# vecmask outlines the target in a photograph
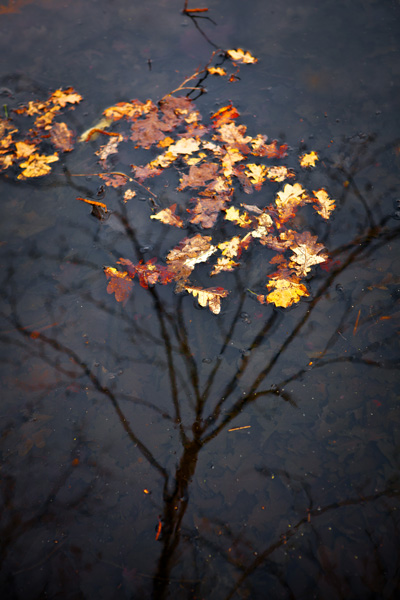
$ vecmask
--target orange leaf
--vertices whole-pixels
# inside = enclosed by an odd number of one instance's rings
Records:
[[[228,106],[223,107],[211,116],[211,118],[213,121],[213,128],[217,128],[226,123],[230,123],[240,115],[236,108],[231,105],[226,105]]]

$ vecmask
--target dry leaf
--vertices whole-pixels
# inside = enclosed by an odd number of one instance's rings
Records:
[[[329,219],[331,214],[335,208],[335,200],[329,198],[329,197],[325,189],[321,189],[317,191],[313,191],[314,196],[317,202],[317,204],[312,205],[319,215],[321,215],[325,219]]]
[[[185,289],[195,297],[198,297],[198,301],[201,307],[205,307],[208,305],[209,309],[215,314],[219,314],[221,309],[221,298],[226,297],[229,292],[222,288],[217,287],[213,288],[203,289],[199,287],[195,287],[193,286],[189,287],[185,286]]]
[[[250,52],[242,50],[240,48],[236,50],[232,49],[233,50],[227,50],[227,54],[234,62],[242,64],[252,64],[258,62],[258,59],[252,56]]]
[[[227,73],[224,68],[218,67],[209,67],[207,70],[210,74],[215,75],[223,76],[227,75]]]
[[[51,163],[59,160],[58,153],[53,153],[55,154],[49,156],[37,154],[33,154],[29,156],[28,160],[20,164],[20,167],[24,170],[18,175],[18,179],[23,179],[42,176],[50,172],[52,168],[48,165]]]
[[[299,301],[302,296],[306,297],[310,295],[305,286],[295,274],[288,277],[282,277],[278,274],[274,276],[270,276],[270,282],[265,286],[269,289],[275,288],[274,291],[267,295],[265,299],[266,303],[271,303],[281,307],[286,308]]]
[[[175,215],[175,212],[177,205],[176,203],[170,207],[163,210],[155,214],[150,216],[151,219],[156,219],[161,221],[162,223],[181,228],[183,227],[183,221],[179,216]]]
[[[301,167],[305,168],[308,167],[314,167],[316,163],[319,159],[318,154],[314,151],[311,152],[303,155],[299,157]]]
[[[132,279],[131,278],[126,271],[122,272],[112,267],[105,267],[104,272],[108,280],[107,292],[110,294],[114,293],[117,301],[121,302],[125,305],[130,295],[133,285]]]
[[[209,228],[214,225],[221,210],[225,209],[225,204],[230,199],[226,196],[218,196],[214,195],[210,197],[191,199],[196,202],[196,204],[193,209],[187,211],[193,215],[189,222],[200,225],[204,228]]]

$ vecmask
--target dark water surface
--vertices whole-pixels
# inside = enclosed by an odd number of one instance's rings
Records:
[[[208,61],[213,48],[246,48],[259,58],[258,64],[241,69],[237,83],[210,76],[196,105],[205,117],[232,101],[252,136],[263,133],[292,147],[285,164],[299,171],[297,156],[307,149],[320,153],[319,168],[299,173],[297,180],[310,190],[325,187],[338,206],[328,223],[313,215],[308,222],[296,222],[324,242],[332,259],[329,271],[318,267],[309,282],[311,295],[290,310],[259,305],[247,288],[263,293],[265,270],[259,249],[250,252],[243,267],[215,281],[232,289],[218,317],[199,307],[190,295],[174,295],[172,285],[145,290],[136,284],[125,307],[108,294],[103,268],[124,255],[134,261],[164,255],[184,237],[181,231],[150,220],[151,208],[146,192],[124,204],[120,191],[108,187],[102,197],[113,214],[102,222],[76,196],[96,198],[100,181],[94,177],[71,178],[68,174],[98,171],[93,153],[99,146],[94,140],[63,156],[47,177],[20,181],[11,173],[2,176],[0,339],[1,343],[0,598],[28,600],[47,598],[129,599],[371,599],[400,597],[400,487],[399,318],[400,4],[393,0],[316,1],[208,0],[210,20],[183,17],[179,0],[108,0],[1,2],[0,25],[2,113],[30,100],[44,99],[57,88],[73,86],[85,99],[74,111],[67,111],[67,122],[77,135],[96,123],[105,107],[134,98],[158,100]],[[170,181],[151,180],[150,186],[164,208],[177,200],[184,208],[191,196],[175,193],[178,177],[174,173]],[[238,192],[238,202],[268,204],[283,184],[270,184],[252,197]],[[128,173],[136,157],[126,154],[115,167]]]

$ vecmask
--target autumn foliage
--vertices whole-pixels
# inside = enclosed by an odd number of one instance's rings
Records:
[[[13,113],[29,119],[31,127],[17,126],[14,120],[0,118],[0,172],[5,171],[13,166],[17,166],[19,171],[17,178],[24,179],[46,175],[51,171],[51,164],[59,160],[59,152],[70,152],[74,146],[74,135],[65,122],[55,121],[66,107],[72,108],[83,99],[72,87],[65,90],[57,90],[45,101],[31,101],[26,105],[14,109]],[[46,149],[49,145],[53,147],[54,152],[50,154]]]
[[[293,182],[296,172],[281,163],[288,153],[288,146],[261,134],[254,136],[248,134],[246,126],[239,122],[239,111],[229,103],[218,110],[205,122],[192,100],[186,96],[175,96],[171,93],[158,102],[134,100],[119,103],[106,109],[99,123],[81,134],[80,142],[100,140],[96,154],[102,171],[97,174],[108,187],[125,188],[124,201],[133,198],[135,193],[129,186],[138,185],[155,198],[150,186],[153,178],[160,176],[170,168],[179,173],[179,180],[176,190],[190,196],[187,201],[159,207],[149,216],[157,227],[169,226],[188,229],[188,234],[165,257],[135,264],[125,257],[118,260],[118,267],[106,266],[107,290],[120,302],[126,303],[136,279],[142,287],[174,283],[176,292],[185,291],[195,297],[201,306],[207,306],[215,315],[221,311],[221,300],[229,295],[229,290],[216,286],[201,288],[193,278],[198,264],[210,264],[209,277],[232,271],[245,263],[247,249],[256,244],[266,249],[266,259],[272,266],[266,266],[266,294],[251,292],[260,303],[267,303],[286,308],[309,295],[306,280],[317,265],[326,261],[328,257],[322,244],[308,231],[297,232],[292,222],[300,208],[308,204],[326,221],[336,206],[324,188],[308,192],[299,182]],[[70,87],[63,92],[58,90],[44,102],[32,102],[14,111],[17,115],[32,117],[32,127],[23,140],[10,119],[0,121],[0,169],[5,170],[16,164],[20,168],[19,179],[44,175],[50,171],[52,162],[58,161],[58,152],[67,152],[73,149],[73,135],[65,123],[55,121],[61,110],[79,102],[82,98]],[[150,159],[144,164],[131,164],[131,175],[112,171],[110,156],[119,154],[123,144],[133,157],[136,149],[148,151]],[[250,53],[239,49],[226,51],[225,58],[235,66],[257,62]],[[300,168],[313,168],[318,160],[316,151],[299,156]],[[209,75],[228,76],[227,70],[220,65],[208,66],[204,71]],[[238,191],[248,195],[257,194],[257,204],[237,202]],[[41,153],[40,148],[44,139],[55,148],[52,154]],[[221,241],[221,230],[234,233]],[[101,203],[79,197],[93,206]],[[181,85],[176,92],[187,89],[187,85]],[[271,250],[276,253],[271,259]]]

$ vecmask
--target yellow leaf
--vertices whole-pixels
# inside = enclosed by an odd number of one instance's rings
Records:
[[[281,182],[288,178],[291,178],[295,176],[294,172],[290,171],[287,167],[283,166],[274,166],[272,167],[267,167],[266,172],[266,177],[272,181]]]
[[[258,59],[252,56],[250,52],[246,51],[246,52],[240,48],[236,50],[232,49],[227,51],[227,54],[234,62],[246,64],[257,63]]]
[[[211,277],[212,276],[224,271],[231,271],[238,266],[240,264],[227,257],[223,256],[224,257],[218,257],[216,265],[214,267],[210,273]]]
[[[314,151],[311,152],[303,155],[299,157],[300,159],[300,163],[301,167],[314,167],[316,163],[319,159],[318,154]]]
[[[275,288],[274,291],[267,295],[266,302],[275,304],[276,306],[280,306],[284,308],[291,306],[293,304],[298,302],[302,296],[309,296],[309,293],[304,285],[300,283],[298,278],[295,276],[288,278],[276,278],[272,277],[266,287],[269,289]]]
[[[317,205],[313,205],[317,212],[319,214],[325,219],[329,219],[332,211],[335,209],[335,200],[329,198],[328,193],[323,189],[316,191],[312,191],[317,201]]]
[[[251,224],[251,220],[246,212],[241,215],[238,209],[233,206],[226,210],[225,219],[233,222],[241,227],[247,227]]]
[[[265,181],[267,171],[267,167],[264,165],[259,165],[251,163],[252,164],[248,164],[244,172],[248,176],[250,180],[254,185],[256,190],[260,190],[263,182]]]
[[[224,68],[218,67],[209,67],[207,70],[210,74],[222,76],[227,75],[227,73]]]
[[[36,177],[44,175],[51,171],[51,167],[48,164],[59,160],[58,154],[56,153],[50,156],[35,154],[29,156],[28,160],[20,164],[23,169],[22,173],[18,175],[18,179],[23,179],[32,177]]]

